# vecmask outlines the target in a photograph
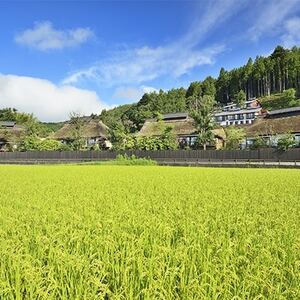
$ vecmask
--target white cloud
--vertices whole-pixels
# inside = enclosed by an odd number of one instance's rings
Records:
[[[257,40],[261,37],[266,34],[278,34],[282,29],[282,24],[287,18],[290,14],[294,14],[299,8],[299,0],[271,0],[267,1],[263,1],[259,6],[259,12],[255,18],[255,22],[253,26],[249,29],[248,33],[249,37],[253,40]]]
[[[192,25],[190,29],[185,35],[173,42],[162,46],[156,47],[145,46],[128,49],[114,53],[108,60],[100,61],[85,69],[76,71],[65,78],[63,82],[69,84],[78,84],[86,80],[91,80],[103,85],[111,86],[136,85],[156,79],[162,76],[168,76],[179,77],[202,65],[213,64],[217,55],[223,51],[225,47],[222,43],[207,47],[199,48],[199,44],[204,37],[215,27],[223,23],[245,4],[245,0],[237,2],[233,0],[213,1],[205,1],[205,7],[203,7],[203,1],[199,8],[202,13]]]
[[[74,47],[79,45],[85,42],[90,39],[94,35],[90,28],[79,28],[67,30],[58,30],[54,28],[51,22],[45,21],[46,22],[35,23],[34,28],[32,29],[28,29],[16,35],[15,40],[19,44],[40,50],[44,51],[54,49],[61,49],[69,47]]]
[[[113,57],[107,62],[102,62],[90,68],[75,73],[64,79],[63,84],[75,84],[83,80],[93,80],[101,84],[109,86],[138,84],[152,80],[164,75],[178,77],[186,73],[195,67],[207,64],[212,64],[216,55],[225,49],[222,45],[212,47],[202,50],[194,50],[180,46],[159,48],[150,48],[146,47],[129,50],[123,53],[119,53]]]
[[[102,102],[100,100],[95,92],[64,85],[62,86],[58,86],[47,80],[36,78],[12,75],[4,75],[0,74],[0,103],[1,107],[13,107],[23,112],[32,113],[42,121],[63,121],[69,118],[69,112],[76,111],[89,116],[92,113],[100,113],[103,108],[110,108]]]
[[[152,87],[143,85],[137,88],[135,87],[121,87],[117,88],[113,96],[115,98],[119,98],[128,100],[132,102],[138,101],[143,95],[145,93],[158,92],[158,90]]]
[[[295,17],[286,21],[284,27],[286,32],[283,34],[282,39],[284,46],[287,47],[299,46],[300,44],[300,19],[299,17]]]

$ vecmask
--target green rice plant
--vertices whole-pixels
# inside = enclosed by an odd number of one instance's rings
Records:
[[[300,174],[298,170],[275,169],[227,169],[138,166],[131,168],[126,166],[56,165],[52,166],[0,166],[0,299],[300,299]]]

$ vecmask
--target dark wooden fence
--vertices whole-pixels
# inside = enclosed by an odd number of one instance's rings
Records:
[[[154,160],[167,162],[184,161],[188,162],[203,161],[286,161],[292,161],[290,162],[300,161],[300,148],[296,148],[281,152],[274,149],[244,150],[209,150],[205,151],[201,150],[176,150],[154,151],[117,151],[87,151],[47,152],[0,152],[0,162],[51,162],[68,162],[85,161],[108,160],[115,159],[118,154],[134,155],[138,157],[146,157]]]

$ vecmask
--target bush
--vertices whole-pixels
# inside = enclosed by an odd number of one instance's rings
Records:
[[[21,145],[20,148],[21,151],[38,151],[39,144],[40,140],[35,136],[26,136]]]
[[[62,143],[60,141],[48,139],[44,139],[46,140],[39,141],[37,145],[37,150],[40,151],[59,151],[61,148]]]
[[[59,151],[73,151],[73,149],[71,145],[70,144],[62,143],[61,143]]]
[[[101,149],[99,145],[100,144],[95,144],[89,148],[91,149],[89,150],[94,151],[101,151]]]
[[[114,161],[110,161],[114,163],[112,164],[121,165],[157,165],[157,162],[148,158],[139,158],[134,155],[130,156],[124,155],[119,154]]]
[[[292,134],[287,134],[278,139],[277,145],[277,149],[281,151],[285,151],[291,148],[296,146],[296,143],[294,138]]]
[[[239,150],[243,141],[245,137],[245,131],[241,128],[229,127],[227,128],[226,129],[226,149],[233,150]]]
[[[267,143],[266,139],[262,138],[264,137],[258,136],[254,139],[254,140],[252,145],[250,145],[250,149],[252,150],[261,149],[259,148],[264,148],[268,147],[268,143]]]
[[[51,139],[46,139],[42,140],[37,137],[38,136],[26,136],[24,140],[20,147],[21,152],[22,151],[66,151],[70,150],[70,146],[64,144],[59,141]]]
[[[178,144],[176,136],[172,131],[173,128],[170,126],[165,126],[161,121],[156,124],[159,128],[159,130],[162,134],[159,136],[136,136],[125,132],[121,130],[116,130],[111,133],[112,135],[113,149],[118,151],[119,150],[146,150],[150,151],[163,150],[171,150],[178,149]]]
[[[297,105],[296,94],[296,90],[292,88],[291,88],[289,89],[288,89],[284,91],[283,92],[283,98],[290,107],[295,106]]]

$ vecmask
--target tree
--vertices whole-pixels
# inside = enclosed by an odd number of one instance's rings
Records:
[[[216,94],[216,81],[213,77],[209,76],[202,82],[202,95],[208,95],[214,98],[215,98]]]
[[[225,129],[226,135],[226,148],[230,150],[236,150],[240,149],[240,146],[243,141],[245,137],[245,133],[243,129],[234,127],[229,127]]]
[[[0,121],[10,121],[15,122],[19,125],[23,125],[26,129],[26,131],[27,135],[39,135],[41,131],[43,126],[42,125],[33,114],[18,112],[17,109],[13,108],[5,108],[0,110]]]
[[[206,149],[208,144],[212,142],[214,137],[212,132],[213,126],[214,128],[213,117],[213,107],[214,99],[210,96],[205,95],[203,98],[199,108],[195,108],[195,109],[191,111],[191,115],[195,122],[197,133],[197,138],[196,145],[198,146],[202,146],[205,151]]]
[[[212,143],[214,140],[214,136],[211,130],[199,130],[196,141],[196,145],[199,146],[203,146],[203,150],[205,150],[207,149],[207,145]]]
[[[110,128],[112,128],[116,126],[118,124],[123,123],[123,117],[127,111],[131,108],[132,105],[130,104],[126,104],[128,105],[121,105],[109,110],[103,109],[100,115],[100,120],[106,125]]]
[[[136,148],[136,137],[125,129],[125,127],[121,124],[117,124],[114,128],[110,128],[109,132],[110,138],[111,143],[112,141],[113,149],[116,150],[132,150]]]
[[[242,108],[245,107],[246,98],[246,94],[245,93],[243,90],[240,90],[235,96],[234,98],[235,102],[238,106]]]
[[[202,89],[201,82],[199,81],[194,81],[196,82],[192,82],[189,86],[186,92],[186,98],[193,96],[199,97],[202,96]]]
[[[84,141],[82,137],[82,131],[84,123],[84,121],[83,117],[80,113],[76,112],[71,112],[69,115],[70,119],[70,123],[72,127],[72,148],[73,146],[74,150],[78,150],[82,149],[83,145],[84,145]]]
[[[160,137],[162,144],[162,149],[160,150],[174,150],[178,148],[178,145],[176,135],[171,131],[173,131],[173,127],[171,126],[166,126],[161,137]]]
[[[0,110],[0,121],[16,121],[17,117],[17,109],[13,108],[5,108]]]
[[[286,101],[287,102],[289,106],[293,106],[297,105],[296,96],[296,90],[292,88],[288,89],[283,92],[283,97],[284,101]]]
[[[201,107],[204,107],[207,111],[207,112],[211,114],[213,113],[213,109],[216,103],[215,98],[213,96],[209,95],[204,95],[201,100]]]
[[[219,77],[218,77],[216,85],[217,85],[217,96],[219,100],[219,102],[223,103],[227,103],[229,100],[229,91],[230,77],[230,73],[228,72],[223,68],[220,69]]]

